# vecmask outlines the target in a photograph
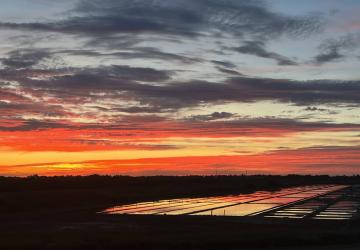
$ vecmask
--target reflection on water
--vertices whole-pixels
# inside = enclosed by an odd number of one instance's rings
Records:
[[[325,197],[328,199],[337,195],[335,191],[345,188],[347,186],[335,185],[315,185],[313,186],[307,186],[290,188],[286,188],[276,192],[271,192],[261,191],[250,194],[242,195],[218,196],[199,198],[192,198],[165,200],[150,202],[146,202],[120,206],[110,208],[101,212],[108,214],[130,214],[163,215],[181,215],[216,216],[244,216],[257,215],[261,213],[267,213],[265,217],[273,217],[302,218],[309,214],[313,213],[317,207],[322,205],[321,200],[316,203],[310,201],[306,203],[305,201],[319,197]],[[333,211],[330,210],[320,215],[319,218],[324,217],[329,217]],[[303,202],[298,206],[295,205],[288,208],[280,209],[297,202]],[[275,211],[272,215],[267,211]],[[349,214],[343,214],[344,218]]]

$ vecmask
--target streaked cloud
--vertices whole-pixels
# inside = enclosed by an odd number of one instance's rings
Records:
[[[304,8],[294,9],[292,1],[273,2],[262,0],[171,0],[78,0],[44,4],[27,0],[21,0],[34,8],[18,9],[11,1],[5,0],[4,17],[0,19],[0,163],[0,174],[63,174],[116,173],[137,175],[142,174],[207,174],[219,171],[223,173],[241,173],[250,169],[254,173],[352,173],[357,171],[359,147],[358,136],[360,117],[359,35],[355,25],[360,22],[350,7],[356,7],[354,3],[334,4],[297,3]],[[343,161],[344,170],[335,169]],[[335,160],[330,162],[331,153]]]

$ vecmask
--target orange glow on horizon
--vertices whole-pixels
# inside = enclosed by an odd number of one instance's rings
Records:
[[[26,131],[0,131],[0,148],[2,156],[0,160],[0,175],[17,175],[22,176],[35,174],[48,175],[62,175],[72,174],[76,175],[99,174],[149,175],[164,174],[241,174],[247,172],[273,174],[298,173],[345,173],[350,174],[357,173],[355,165],[360,163],[359,157],[354,157],[359,150],[353,140],[358,136],[357,127],[351,126],[346,126],[342,128],[332,127],[307,127],[300,129],[296,127],[287,127],[269,124],[255,126],[251,125],[243,125],[235,128],[228,124],[216,123],[209,125],[205,125],[178,123],[161,122],[153,124],[153,128],[138,127],[123,129],[116,128],[110,129],[90,128],[54,128]],[[315,148],[320,144],[323,150],[307,150],[307,148]],[[341,161],[346,168],[339,168]],[[344,152],[349,157],[343,158]],[[283,151],[285,144],[287,151]]]
[[[357,174],[357,170],[360,160],[359,149],[347,149],[333,150],[317,149],[312,149],[280,151],[255,155],[229,156],[212,156],[157,158],[152,158],[121,160],[115,160],[93,161],[73,163],[59,163],[33,164],[13,166],[0,166],[2,175],[31,175],[35,174],[44,175],[83,175],[98,174],[121,175],[131,175],[135,176],[144,175],[200,175],[233,174],[323,174],[340,175],[344,174],[348,175]]]

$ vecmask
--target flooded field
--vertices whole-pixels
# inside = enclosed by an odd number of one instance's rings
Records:
[[[301,187],[287,188],[274,192],[261,191],[249,194],[222,196],[217,196],[202,198],[192,198],[165,200],[139,203],[121,206],[112,207],[101,212],[109,214],[159,215],[181,215],[204,216],[254,216],[268,218],[285,218],[300,219],[304,218],[321,219],[349,219],[354,218],[358,215],[360,204],[360,190],[359,186],[334,185],[314,185]]]

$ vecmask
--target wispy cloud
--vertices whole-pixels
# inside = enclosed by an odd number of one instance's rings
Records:
[[[328,63],[329,62],[341,60],[346,58],[351,52],[353,50],[360,47],[359,45],[360,43],[360,34],[353,33],[349,33],[337,39],[328,39],[324,41],[320,44],[319,49],[321,52],[316,56],[315,57],[315,63],[320,64]]]
[[[329,143],[321,137],[326,133],[332,133],[331,147],[339,143],[339,149],[333,149],[340,159],[340,147],[352,146],[356,152],[357,142],[351,134],[359,129],[360,83],[357,70],[360,39],[355,28],[348,34],[331,27],[340,17],[322,13],[317,5],[309,3],[295,12],[289,10],[292,4],[285,1],[275,4],[270,1],[258,0],[241,1],[235,0],[77,0],[33,11],[22,9],[15,13],[9,8],[11,19],[4,17],[0,20],[0,149],[0,172],[12,171],[3,161],[9,161],[15,166],[24,159],[17,156],[26,151],[26,159],[46,162],[48,158],[81,156],[81,164],[89,168],[92,151],[98,158],[115,151],[118,158],[146,154],[164,157],[179,156],[190,157],[195,155],[209,157],[205,162],[199,160],[195,167],[204,166],[197,173],[208,173],[220,166],[230,173],[242,171],[241,161],[254,159],[278,164],[278,159],[306,155],[329,155]],[[227,167],[223,162],[226,158],[213,158],[208,156],[236,154],[244,150],[249,154],[265,153],[252,158],[234,158],[237,164]],[[128,172],[135,174],[167,173],[169,158],[164,168],[147,161],[150,167]],[[110,172],[117,168],[104,168],[104,163],[97,162],[92,170]],[[279,140],[295,152],[271,152],[280,149]],[[300,159],[298,171],[307,172],[305,159]],[[254,165],[257,171],[270,171],[270,165]],[[45,168],[44,173],[62,173],[55,167]],[[324,159],[324,164],[334,173],[331,163]],[[356,17],[352,17],[344,23],[357,23]],[[184,173],[180,168],[168,173]],[[315,159],[320,169],[321,157]],[[53,15],[59,6],[65,7]],[[295,150],[309,146],[306,150]],[[357,158],[347,167],[356,163]]]
[[[253,55],[264,58],[272,59],[276,61],[278,65],[289,66],[293,65],[297,65],[297,63],[293,60],[281,55],[277,53],[268,51],[265,47],[265,43],[262,41],[245,41],[243,45],[239,47],[231,48],[229,48],[240,53]]]

